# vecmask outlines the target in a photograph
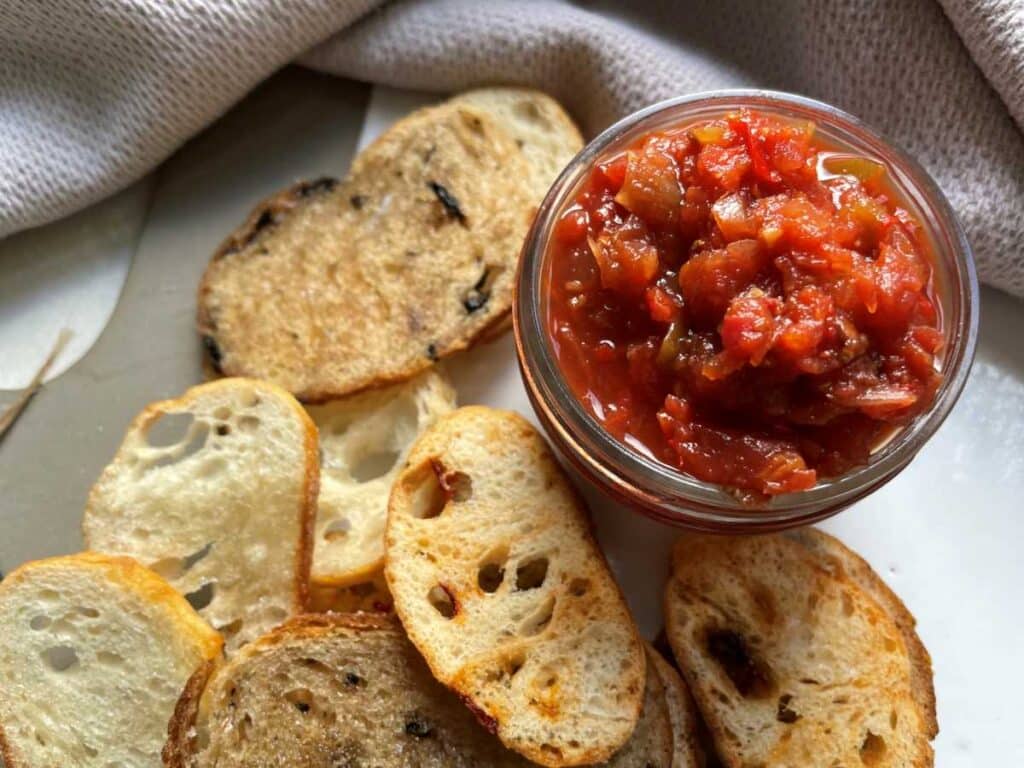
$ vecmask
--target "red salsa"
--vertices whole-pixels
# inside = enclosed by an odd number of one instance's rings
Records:
[[[928,245],[913,217],[896,203],[883,165],[816,142],[813,125],[744,110],[713,120],[643,136],[625,150],[595,165],[574,201],[557,222],[548,255],[548,326],[559,364],[573,392],[613,436],[697,478],[730,487],[751,499],[811,488],[820,477],[836,476],[868,461],[870,452],[902,425],[931,405],[941,380],[936,361],[943,340],[939,313],[931,290],[932,270]]]

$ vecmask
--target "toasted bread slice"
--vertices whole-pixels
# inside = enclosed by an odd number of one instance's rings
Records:
[[[115,766],[146,768],[160,766],[160,752],[175,704],[192,671],[219,656],[222,640],[162,578],[130,559],[88,553],[27,563],[12,573],[0,584],[0,752],[7,768],[108,768]]]
[[[851,579],[870,595],[889,614],[901,631],[910,656],[912,668],[912,689],[916,700],[927,721],[929,738],[934,739],[939,730],[938,725],[931,658],[916,631],[916,620],[901,600],[863,558],[845,546],[838,539],[815,528],[806,527],[787,532],[785,535],[797,541],[818,555],[823,566],[834,570],[837,576]]]
[[[382,768],[526,768],[534,764],[509,749],[479,724],[458,698],[432,678],[429,671],[395,619],[365,614],[296,617],[240,651],[231,661],[213,670],[204,666],[184,691],[173,718],[164,755],[169,768],[274,768],[283,764],[319,768],[357,763]],[[672,768],[671,718],[661,680],[653,665],[649,668],[643,714],[629,742],[606,764],[606,768]]]
[[[583,139],[577,126],[557,101],[544,93],[533,89],[516,87],[489,87],[471,90],[453,97],[452,103],[469,105],[489,112],[504,129],[508,131],[522,151],[528,163],[535,205],[540,203],[557,177],[583,146]]]
[[[170,768],[276,768],[282,765],[322,768],[362,765],[378,768],[467,768],[481,766],[526,768],[527,763],[478,725],[469,711],[431,676],[415,649],[410,645],[397,622],[384,617],[336,614],[298,617],[251,644],[213,674],[205,685],[192,685],[179,704],[164,755]]]
[[[131,556],[157,571],[192,602],[207,621],[224,634],[230,652],[306,607],[319,467],[316,428],[295,398],[273,384],[243,379],[226,379],[191,388],[180,398],[151,404],[134,420],[111,464],[105,469],[89,495],[83,526],[88,549]]]
[[[663,685],[667,712],[671,726],[673,739],[673,749],[670,768],[703,768],[704,764],[702,750],[699,743],[697,716],[694,703],[688,690],[677,672],[661,655],[654,647],[648,646],[648,663],[659,677]]]
[[[588,516],[539,434],[520,415],[481,407],[465,407],[443,418],[420,437],[393,489],[389,507],[385,572],[398,615],[437,678],[460,694],[506,745],[545,766],[577,765],[605,761],[626,743],[640,715],[645,677],[644,652],[626,604],[590,532]]]
[[[822,564],[820,556],[790,535],[728,538],[688,535],[681,538],[673,554],[673,572],[665,595],[667,629],[672,648],[713,736],[718,755],[729,768],[761,764],[789,768],[830,768],[837,765],[914,768],[933,765],[929,719],[915,699],[913,658],[902,631],[885,607],[853,580]]]
[[[469,346],[509,315],[516,262],[535,205],[527,161],[507,132],[486,112],[467,105],[445,104],[420,110],[397,123],[358,156],[345,182],[298,185],[261,204],[243,227],[222,245],[209,265],[200,286],[198,325],[210,353],[225,374],[254,376],[275,381],[309,403],[340,397],[366,388],[406,380],[445,356]]]
[[[440,416],[455,408],[455,391],[439,373],[429,370],[407,382],[380,389],[375,389],[307,409],[319,430],[321,465],[312,577],[316,584],[338,586],[357,583],[381,569],[384,561],[384,532],[391,487],[416,437]]]

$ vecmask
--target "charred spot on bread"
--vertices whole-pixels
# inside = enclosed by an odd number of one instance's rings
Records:
[[[212,335],[204,334],[202,337],[202,344],[205,351],[208,356],[213,367],[218,374],[223,372],[221,366],[223,358],[223,354],[216,340]]]
[[[428,738],[434,736],[434,730],[424,717],[418,713],[411,713],[407,716],[404,728],[405,733],[416,738]]]
[[[349,197],[349,202],[353,209],[357,210],[361,210],[364,206],[367,199],[365,195],[356,194]]]
[[[310,181],[301,182],[298,188],[298,193],[300,197],[307,197],[326,192],[332,191],[339,184],[339,180],[333,177],[324,176]]]
[[[463,301],[463,305],[468,313],[470,314],[484,307],[489,299],[491,294],[491,287],[493,280],[494,269],[488,266],[484,268],[483,272],[478,280],[467,293]]]
[[[774,693],[775,685],[771,671],[762,661],[755,656],[742,636],[734,631],[726,629],[712,629],[706,633],[705,641],[706,649],[712,658],[717,662],[736,689],[745,698],[762,699],[770,696]]]
[[[466,217],[460,206],[457,198],[444,186],[437,181],[431,180],[427,184],[441,204],[448,218],[457,221],[464,226],[466,225]]]
[[[431,343],[427,346],[426,353],[427,358],[434,362],[438,362],[440,358],[437,347],[435,343]]]

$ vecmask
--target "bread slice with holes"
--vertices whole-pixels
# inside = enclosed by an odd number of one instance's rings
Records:
[[[557,177],[573,158],[583,147],[583,139],[576,124],[557,101],[543,92],[528,88],[499,86],[475,89],[456,95],[451,103],[471,105],[487,112],[511,135],[527,161],[534,205],[540,204]]]
[[[259,205],[246,223],[219,248],[200,284],[198,324],[206,347],[223,373],[272,379],[307,402],[318,402],[410,378],[442,358],[471,345],[508,316],[518,254],[536,203],[528,183],[529,165],[509,134],[485,111],[463,104],[445,104],[417,111],[394,125],[358,156],[344,182],[298,185]]]
[[[648,659],[650,668],[657,674],[663,686],[666,710],[672,733],[672,754],[670,762],[671,768],[704,768],[703,751],[699,743],[697,714],[692,697],[677,672],[654,647],[648,646]]]
[[[368,391],[307,409],[319,430],[321,466],[312,576],[314,583],[324,586],[343,586],[357,583],[382,569],[384,558],[384,533],[390,489],[416,437],[442,415],[455,408],[455,392],[445,378],[435,370],[429,370],[404,383]]]
[[[0,753],[7,768],[48,768],[52,766],[157,768],[174,705],[191,674],[220,655],[222,640],[164,580],[133,560],[90,553],[26,563],[0,582]]]
[[[191,388],[180,398],[150,404],[133,422],[116,454],[91,491],[84,516],[84,533],[88,549],[131,556],[160,573],[195,605],[203,617],[224,634],[230,652],[306,607],[319,469],[316,428],[296,399],[276,385],[247,379],[225,379]]]
[[[482,407],[464,407],[443,418],[420,437],[393,489],[389,507],[385,572],[396,610],[411,638],[441,682],[454,689],[506,745],[543,766],[595,764],[608,759],[627,742],[641,713],[645,676],[644,650],[624,600],[592,536],[587,514],[539,434],[520,415]]]
[[[718,754],[728,768],[762,764],[790,768],[830,768],[835,765],[920,768],[933,765],[931,703],[918,699],[915,678],[931,670],[915,669],[916,659],[889,608],[841,570],[827,565],[820,554],[792,535],[729,538],[686,535],[677,544],[665,600],[667,630],[671,645],[714,739]]]
[[[165,752],[166,765],[172,768],[275,768],[283,764],[314,768],[362,765],[378,768],[454,768],[484,766],[526,768],[527,763],[482,728],[456,697],[435,681],[395,620],[367,615],[334,615],[297,617],[253,643],[212,674],[207,682],[191,685],[178,706]]]
[[[296,617],[240,651],[232,660],[216,669],[203,668],[184,691],[171,726],[164,757],[171,768],[275,768],[283,763],[308,768],[333,768],[338,765],[371,765],[377,768],[527,768],[534,764],[508,748],[478,723],[458,698],[435,680],[395,619],[363,614]],[[603,767],[608,768],[672,768],[672,728],[663,684],[653,665],[648,670],[643,713],[629,742]]]

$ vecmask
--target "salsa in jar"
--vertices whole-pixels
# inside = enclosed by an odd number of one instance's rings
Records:
[[[547,255],[547,326],[555,354],[569,387],[607,431],[632,447],[701,480],[730,487],[751,501],[805,489],[867,462],[872,451],[901,426],[931,406],[942,379],[936,360],[943,341],[940,312],[932,291],[932,254],[919,225],[894,195],[882,164],[817,142],[813,125],[741,109],[715,119],[648,134],[595,165],[555,227]]]

